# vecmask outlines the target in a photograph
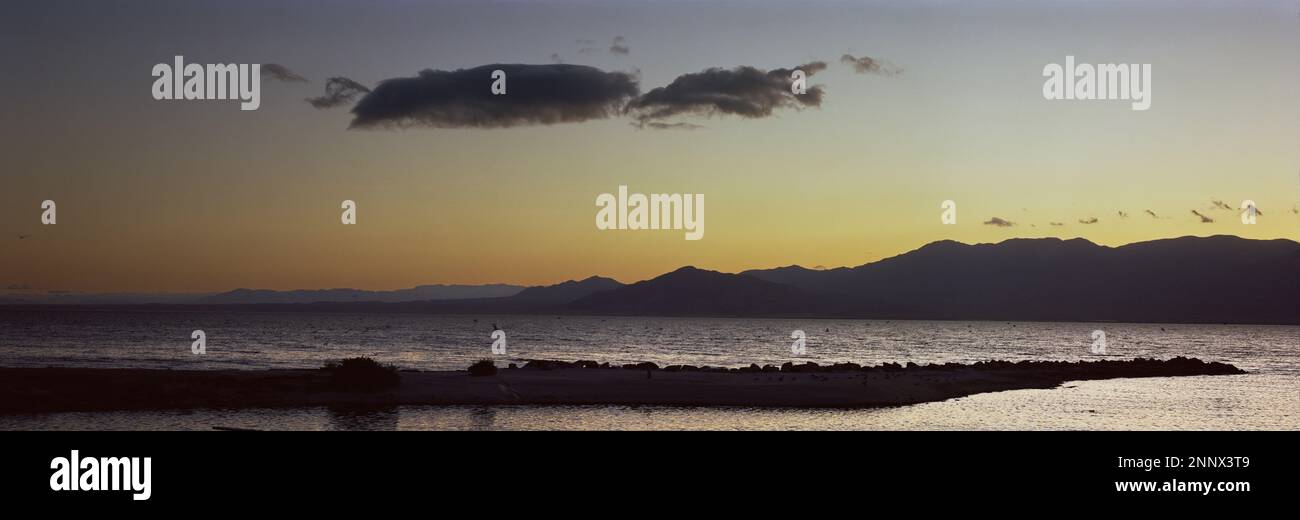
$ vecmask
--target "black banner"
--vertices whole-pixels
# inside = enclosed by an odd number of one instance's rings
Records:
[[[1281,502],[1295,490],[1293,434],[1270,432],[1057,432],[661,433],[536,433],[216,432],[209,434],[170,432],[11,432],[3,435],[3,492],[7,504],[26,501],[42,505],[182,512],[200,503],[239,508],[273,506],[307,510],[428,502],[429,507],[522,508],[549,503],[669,506],[687,497],[748,506],[794,507],[841,503],[862,505],[903,500],[933,508],[1012,507],[1049,501],[1067,509],[1154,508],[1161,511],[1231,509]],[[111,472],[121,475],[115,491]],[[67,482],[76,476],[77,490]]]

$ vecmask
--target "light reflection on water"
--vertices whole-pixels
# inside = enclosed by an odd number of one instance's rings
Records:
[[[1254,375],[1210,376],[1070,382],[1057,389],[1018,390],[981,394],[941,402],[880,409],[762,409],[731,407],[521,406],[409,406],[372,409],[310,408],[41,414],[0,417],[0,430],[119,430],[210,430],[215,426],[276,430],[1006,430],[1300,430],[1300,377]]]
[[[317,367],[329,360],[364,354],[409,369],[460,369],[490,353],[492,322],[509,333],[509,357],[728,366],[790,362],[790,332],[799,328],[808,334],[806,359],[820,363],[945,362],[1090,359],[1091,331],[1106,331],[1108,358],[1188,356],[1232,363],[1252,373],[1239,376],[1136,379],[1076,382],[1051,390],[1020,390],[976,395],[943,402],[874,410],[828,410],[593,406],[573,407],[402,407],[378,410],[349,410],[328,408],[71,413],[0,417],[0,429],[210,429],[214,426],[293,430],[760,429],[1300,429],[1300,327],[1211,325],[757,319],[712,319],[522,316],[443,316],[376,314],[69,312],[0,311],[0,365],[240,369]],[[191,330],[204,329],[208,338],[206,356],[189,354]]]
[[[1277,326],[1024,322],[996,322],[536,316],[504,316],[210,312],[57,312],[0,310],[0,366],[68,366],[199,369],[315,368],[338,358],[364,355],[405,368],[428,370],[463,369],[477,359],[490,356],[492,323],[508,332],[509,358],[610,361],[617,363],[649,361],[662,365],[683,363],[722,366],[778,364],[791,360],[791,331],[798,329],[807,332],[807,355],[798,359],[827,363],[846,361],[869,364],[888,362],[970,362],[982,360],[1074,360],[1091,358],[1092,330],[1105,330],[1109,358],[1192,356],[1232,363],[1247,370],[1300,374],[1300,326]],[[190,354],[190,333],[197,328],[206,331],[207,355]]]

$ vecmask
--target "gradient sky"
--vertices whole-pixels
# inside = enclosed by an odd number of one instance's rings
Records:
[[[598,274],[631,283],[686,265],[726,271],[794,264],[821,266],[859,265],[943,239],[988,243],[1014,237],[1081,237],[1107,245],[1186,235],[1232,234],[1252,238],[1300,238],[1300,2],[555,2],[310,2],[18,2],[6,7],[0,59],[7,77],[0,89],[9,106],[0,128],[0,288],[3,292],[207,292],[243,287],[392,289],[430,283],[546,284]],[[705,127],[691,130],[636,129],[626,117],[572,124],[502,129],[349,130],[347,109],[316,110],[303,100],[323,93],[325,77],[346,76],[369,85],[429,68],[450,70],[494,63],[552,63],[552,53],[571,63],[639,73],[642,92],[710,67],[781,68],[823,59],[830,67],[811,79],[827,89],[823,106],[760,119],[686,118]],[[192,62],[278,63],[311,80],[306,84],[263,81],[261,110],[245,113],[233,102],[153,101],[151,67],[179,53]],[[623,184],[635,192],[704,193],[707,233],[702,241],[684,241],[681,231],[597,231],[594,198]],[[1152,109],[1132,112],[1126,102],[1043,100],[1041,68],[1069,54],[1087,63],[1152,63]],[[837,60],[844,52],[885,60],[903,69],[898,75],[857,74]],[[1235,212],[1213,209],[1212,198],[1234,205],[1253,198],[1264,213],[1255,226],[1241,225]],[[339,203],[346,198],[358,202],[358,226],[341,226]],[[40,226],[40,203],[47,198],[58,202],[58,225]],[[949,198],[958,203],[958,225],[941,226],[939,204]],[[606,50],[615,36],[624,36],[631,53],[619,56]],[[981,224],[994,216],[1017,223],[1009,228]],[[596,52],[580,52],[580,39],[595,41]],[[1216,219],[1202,224],[1192,209]]]

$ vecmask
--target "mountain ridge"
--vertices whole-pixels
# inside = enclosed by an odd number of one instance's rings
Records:
[[[539,314],[794,317],[905,319],[1300,324],[1300,243],[1287,239],[1257,240],[1225,235],[1189,236],[1130,243],[1112,248],[1083,239],[1035,238],[1010,239],[995,243],[967,244],[950,240],[937,241],[891,257],[853,267],[810,269],[798,265],[724,273],[687,266],[630,285],[599,276],[522,289],[508,296],[462,299],[434,299],[402,302],[344,301],[306,303],[208,304],[204,306],[248,308],[252,310]]]

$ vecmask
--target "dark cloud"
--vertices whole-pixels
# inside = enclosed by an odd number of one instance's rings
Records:
[[[7,290],[26,291],[31,290],[31,286],[27,284],[24,283],[20,284],[11,284],[6,287]]]
[[[399,127],[476,128],[499,128],[529,125],[577,122],[604,118],[618,114],[622,107],[639,93],[637,77],[625,72],[606,72],[590,66],[563,64],[532,65],[516,64],[493,64],[452,71],[424,70],[414,77],[396,78],[383,81],[354,105],[351,128]],[[494,70],[505,71],[506,94],[494,95],[491,91]]]
[[[609,49],[610,53],[618,55],[628,55],[630,52],[630,48],[626,43],[625,37],[620,36],[616,36],[613,41]]]
[[[1086,219],[1079,219],[1078,222],[1085,225],[1094,224],[1100,221],[1097,217],[1091,217]]]
[[[1063,226],[1064,224],[1060,222],[1050,222],[1049,224],[1052,226]]]
[[[993,217],[989,220],[982,223],[985,225],[990,225],[998,227],[1010,227],[1016,225],[1015,223],[998,217]]]
[[[563,63],[563,58],[557,53],[552,53],[550,56],[552,62],[555,63]]]
[[[262,64],[260,68],[262,78],[267,79],[276,80],[286,82],[308,82],[307,79],[293,72],[286,67],[279,64],[270,63],[266,64]]]
[[[313,106],[319,109],[332,108],[349,103],[361,94],[370,93],[370,89],[346,77],[331,77],[326,82],[325,86],[326,94],[320,97],[306,99]]]
[[[808,86],[803,94],[796,95],[792,91],[792,69],[783,68],[766,71],[751,66],[742,66],[731,69],[712,68],[699,72],[679,76],[667,86],[656,88],[629,103],[627,107],[641,125],[680,115],[712,116],[717,115],[735,115],[747,118],[761,118],[770,116],[777,109],[788,108],[820,107],[824,93],[822,86]],[[809,77],[826,68],[825,62],[813,62],[797,67]]]
[[[1200,218],[1201,223],[1213,223],[1215,220],[1203,214],[1196,210],[1191,210],[1191,213]]]
[[[1300,207],[1293,207],[1293,213],[1298,214],[1300,214]]]
[[[1122,211],[1118,211],[1117,213],[1118,215],[1121,219],[1125,219],[1129,216],[1126,212]]]
[[[890,63],[879,60],[866,56],[856,57],[850,54],[845,54],[840,57],[840,62],[851,65],[856,73],[861,74],[878,74],[888,76],[893,76],[902,72],[902,69]]]
[[[1143,211],[1153,218],[1159,218],[1156,213],[1149,209],[1147,209]]]
[[[1215,209],[1219,209],[1231,211],[1234,209],[1232,206],[1220,200],[1212,199],[1211,202]]]

